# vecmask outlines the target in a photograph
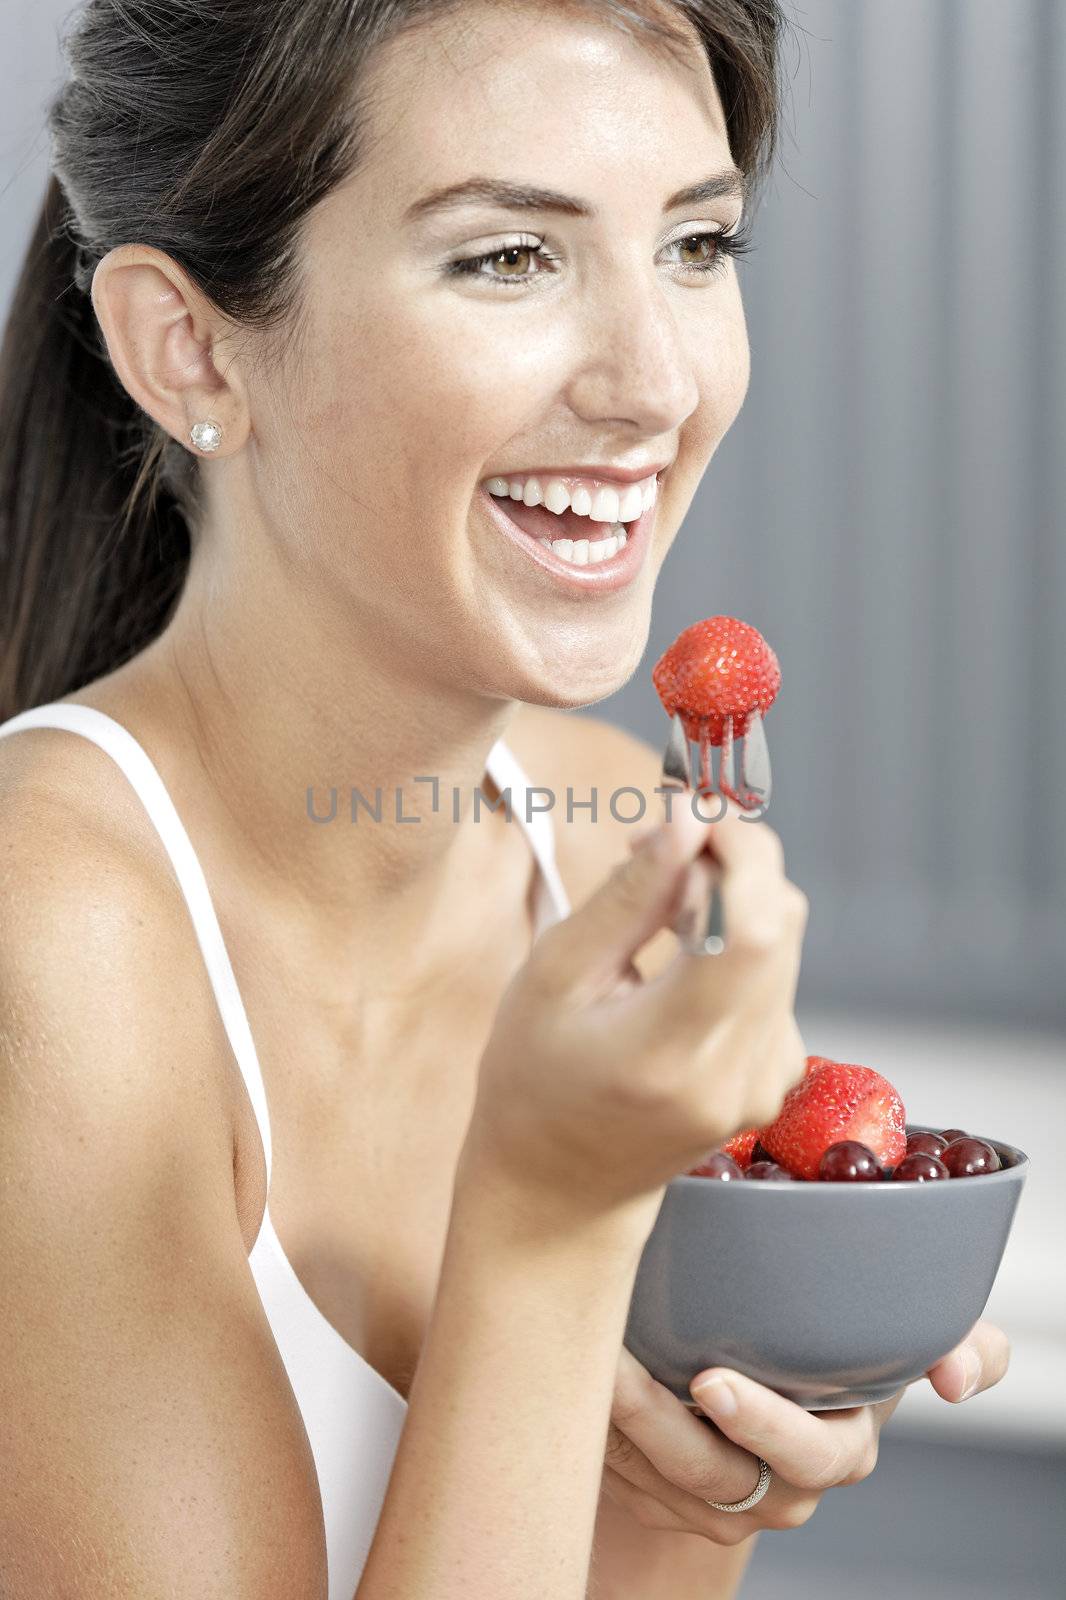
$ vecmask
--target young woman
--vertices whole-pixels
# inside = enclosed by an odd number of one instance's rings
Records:
[[[806,910],[771,829],[729,815],[713,830],[731,940],[713,963],[680,954],[667,925],[682,873],[709,835],[684,809],[639,851],[605,801],[623,783],[642,789],[655,822],[658,753],[604,722],[565,715],[612,692],[639,666],[658,569],[746,389],[749,353],[733,257],[774,144],[779,13],[770,0],[557,4],[352,0],[90,0],[69,43],[72,74],[52,109],[55,173],[6,332],[2,394],[0,752],[0,1228],[4,1247],[0,1586],[7,1600],[505,1600],[656,1600],[734,1594],[755,1531],[801,1524],[826,1488],[868,1474],[889,1405],[815,1417],[738,1375],[717,1373],[698,1401],[715,1429],[657,1384],[621,1346],[636,1267],[668,1180],[737,1127],[770,1117],[804,1063],[792,1007]],[[930,1376],[953,1401],[1003,1374],[1006,1341],[983,1325]],[[624,548],[551,550],[529,534],[549,516],[579,534],[626,527]],[[556,477],[575,504],[536,509]],[[761,1468],[773,1469],[768,1492],[742,1511]]]

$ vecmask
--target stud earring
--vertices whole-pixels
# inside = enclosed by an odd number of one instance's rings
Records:
[[[206,453],[216,452],[220,445],[222,437],[222,430],[220,425],[213,421],[205,420],[196,423],[190,430],[190,437],[193,444],[196,448]]]

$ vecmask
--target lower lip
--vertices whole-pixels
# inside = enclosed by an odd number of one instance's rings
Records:
[[[598,563],[581,566],[566,561],[521,528],[506,514],[507,499],[493,496],[481,485],[479,491],[488,503],[493,521],[502,532],[560,585],[573,593],[591,596],[609,593],[626,586],[635,579],[642,567],[656,510],[657,497],[635,522],[626,525],[627,542],[615,555]],[[591,527],[608,528],[607,524],[591,523]]]

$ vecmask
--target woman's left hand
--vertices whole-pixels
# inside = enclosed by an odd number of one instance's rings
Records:
[[[876,1466],[880,1432],[905,1391],[875,1405],[813,1414],[747,1377],[723,1368],[708,1369],[692,1382],[716,1380],[693,1398],[717,1426],[713,1430],[662,1385],[623,1347],[617,1372],[607,1444],[603,1490],[645,1526],[700,1534],[718,1545],[736,1545],[762,1528],[788,1529],[807,1522],[827,1488],[863,1481]],[[1009,1344],[1001,1329],[979,1321],[966,1340],[926,1374],[939,1396],[956,1403],[999,1382],[1008,1367]],[[706,1503],[709,1498],[729,1504],[749,1496],[758,1481],[760,1455],[773,1470],[770,1487],[756,1507],[744,1512],[719,1512]]]

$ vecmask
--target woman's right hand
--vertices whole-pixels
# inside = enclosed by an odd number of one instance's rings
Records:
[[[646,837],[579,909],[541,934],[528,959],[504,992],[483,1057],[467,1144],[534,1212],[561,1223],[637,1209],[651,1227],[664,1185],[742,1127],[763,1125],[774,1118],[786,1091],[803,1076],[806,1051],[792,1012],[808,906],[805,894],[786,878],[778,834],[761,822],[744,821],[735,804],[714,824],[693,815],[687,791],[673,801],[671,820]],[[688,865],[705,848],[720,865],[727,944],[719,956],[679,954],[656,978],[642,983],[631,958],[657,931],[673,922]]]

